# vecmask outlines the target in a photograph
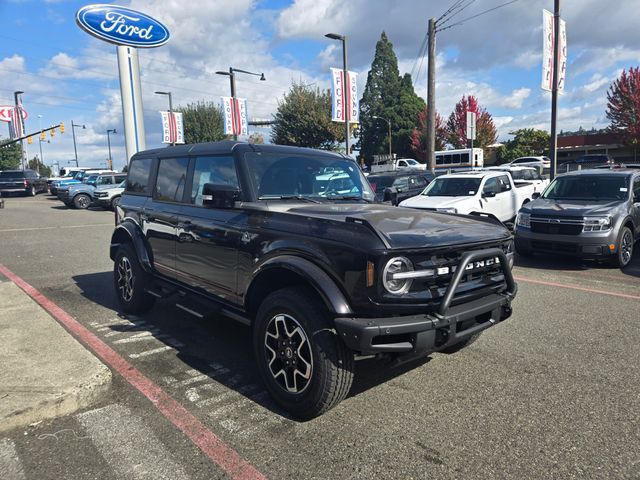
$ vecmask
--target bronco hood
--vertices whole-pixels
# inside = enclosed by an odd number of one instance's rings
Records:
[[[400,249],[444,247],[459,244],[478,243],[507,240],[511,235],[505,227],[489,221],[466,216],[445,214],[377,204],[324,204],[289,209],[288,213],[303,215],[307,217],[353,223],[368,224],[390,248]]]

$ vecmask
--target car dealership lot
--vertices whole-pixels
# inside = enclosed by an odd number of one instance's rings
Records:
[[[302,424],[290,419],[273,405],[259,381],[251,353],[249,329],[216,315],[200,321],[163,300],[146,316],[124,318],[117,313],[108,249],[114,213],[100,210],[69,210],[51,197],[39,196],[31,198],[8,198],[0,216],[0,263],[42,292],[170,396],[262,474],[270,478],[632,478],[640,477],[640,380],[640,256],[625,271],[597,264],[540,257],[517,259],[514,271],[520,287],[512,318],[484,333],[476,343],[454,355],[434,354],[427,360],[394,368],[372,360],[358,361],[356,381],[348,398],[324,416]],[[166,478],[214,478],[223,475],[223,469],[215,464],[126,381],[115,374],[112,391],[98,406],[82,413],[8,434],[0,443],[0,463],[11,450],[26,478],[82,478],[88,472],[99,478],[126,478],[127,465],[156,459],[155,479],[170,471]],[[61,444],[75,453],[68,465],[60,465]],[[113,454],[120,444],[107,432],[120,432],[127,449]],[[55,438],[45,436],[66,429],[73,430]]]

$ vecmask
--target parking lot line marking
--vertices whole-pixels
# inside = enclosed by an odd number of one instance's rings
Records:
[[[580,291],[605,295],[623,298],[636,300],[640,300],[640,296],[615,292],[606,291],[602,290],[583,287],[578,286],[540,280],[531,279],[523,277],[518,276],[514,276],[514,279],[519,282],[531,283],[540,285],[564,288],[569,289]]]
[[[240,480],[259,479],[267,478],[208,428],[182,405],[110,347],[96,335],[36,289],[0,263],[0,273],[10,280],[46,310],[61,324],[71,332],[108,365],[117,372],[131,385],[141,393],[172,423],[180,430],[206,455],[232,478]]]
[[[140,358],[174,349],[170,346],[162,346],[164,347],[160,347],[153,349],[144,351],[139,353],[135,353],[129,354],[129,358],[135,359]]]
[[[7,232],[14,232],[31,231],[42,230],[61,229],[78,228],[89,227],[108,226],[113,227],[113,221],[112,223],[102,224],[92,224],[74,225],[62,226],[40,227],[14,228],[15,229],[0,229],[0,233]]]

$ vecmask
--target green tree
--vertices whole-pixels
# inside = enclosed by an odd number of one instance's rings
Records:
[[[517,158],[525,156],[535,156],[545,154],[548,150],[550,138],[549,133],[543,130],[528,128],[524,128],[509,133],[515,137],[511,140],[506,142],[496,153],[498,163],[504,163],[509,162]]]
[[[16,169],[20,168],[22,153],[21,147],[19,142],[16,142],[10,145],[3,145],[4,142],[0,138],[0,170],[7,170]]]
[[[271,138],[273,143],[284,145],[290,145],[331,150],[335,150],[339,147],[338,143],[344,141],[344,128],[343,124],[331,121],[331,96],[329,91],[315,90],[304,84],[293,82],[289,90],[279,102],[272,129]]]
[[[427,158],[427,111],[426,107],[418,114],[418,124],[417,128],[414,128],[411,135],[411,147],[414,157],[419,161],[426,164]],[[441,115],[436,111],[435,147],[435,151],[444,150],[447,138],[447,132]]]
[[[628,72],[624,69],[619,78],[612,83],[607,93],[607,99],[608,101],[606,115],[611,122],[610,129],[619,134],[627,145],[631,145],[635,147],[640,143],[640,67],[635,68],[631,67]]]
[[[220,106],[211,102],[203,102],[190,103],[185,107],[179,107],[174,111],[183,113],[184,139],[187,144],[217,141],[225,139],[223,120],[223,115]]]
[[[32,158],[32,159],[28,161],[28,168],[37,171],[41,176],[50,177],[52,172],[50,168],[41,162],[37,156]]]
[[[401,158],[414,157],[411,140],[412,134],[418,125],[418,118],[421,112],[426,109],[426,105],[423,99],[416,94],[413,85],[410,74],[406,73],[401,79],[398,99],[395,105],[392,121],[392,127],[393,151]]]
[[[396,104],[401,90],[401,83],[396,56],[384,30],[379,40],[376,44],[376,48],[374,58],[367,76],[367,81],[360,104],[360,150],[367,163],[371,163],[373,154],[388,153],[388,128],[386,122],[373,117],[380,117],[391,121],[392,132],[397,130]]]

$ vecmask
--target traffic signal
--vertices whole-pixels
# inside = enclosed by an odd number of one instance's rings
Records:
[[[32,144],[33,140],[32,141],[32,136],[29,136],[27,140],[28,140],[28,143],[29,145]]]
[[[64,123],[62,122],[60,122],[60,133],[63,134],[64,132]]]
[[[111,170],[112,170],[113,164],[112,160],[110,159],[108,159],[108,169]]]
[[[40,140],[42,141],[46,141],[46,132],[42,131],[40,134]]]
[[[52,139],[55,135],[55,129],[51,129],[50,132],[50,136]]]

